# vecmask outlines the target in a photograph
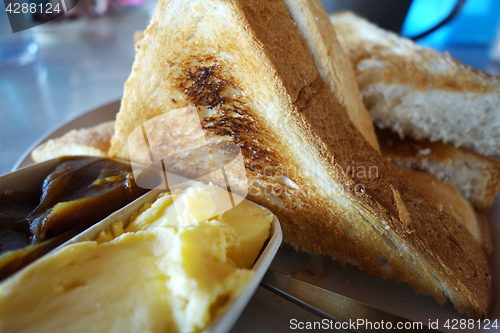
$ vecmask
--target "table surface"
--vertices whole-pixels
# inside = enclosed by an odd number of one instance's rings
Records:
[[[92,109],[120,98],[123,91],[123,85],[129,75],[134,58],[133,33],[146,27],[149,20],[150,11],[144,9],[98,19],[90,23],[68,23],[63,34],[49,31],[54,28],[41,29],[34,35],[39,43],[38,59],[33,63],[22,67],[0,67],[0,149],[1,153],[0,166],[0,174],[7,173],[22,154],[40,136],[72,118]],[[250,303],[232,330],[236,332],[255,332],[259,326],[261,331],[288,331],[290,318],[294,318],[300,321],[318,320],[318,318],[295,305],[280,298],[266,290],[259,288]],[[452,48],[447,50],[459,60],[490,73],[500,75],[500,65],[489,62],[487,48]],[[321,261],[319,265],[328,265],[330,270],[339,270],[335,263]],[[310,269],[305,268],[304,272],[311,272],[318,263],[313,260]],[[413,295],[409,286],[402,286],[404,292]],[[321,279],[305,274],[306,280]],[[272,263],[279,268],[279,264]],[[357,270],[353,267],[347,269]]]

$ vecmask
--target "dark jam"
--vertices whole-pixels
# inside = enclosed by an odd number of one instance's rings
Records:
[[[60,157],[61,163],[45,179],[43,183],[33,191],[23,192],[8,191],[0,195],[0,280],[15,272],[66,241],[75,235],[103,219],[113,212],[119,209],[148,191],[135,185],[131,170],[131,166],[127,163],[105,158],[81,157]]]

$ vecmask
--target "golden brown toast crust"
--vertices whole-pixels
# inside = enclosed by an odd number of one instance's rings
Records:
[[[475,186],[481,186],[478,184],[485,184],[483,188],[476,188],[477,196],[467,198],[476,209],[480,212],[484,212],[488,210],[492,204],[500,186],[500,163],[494,159],[463,148],[458,148],[451,145],[440,142],[432,142],[428,140],[415,140],[407,136],[402,139],[396,134],[389,130],[376,129],[382,154],[385,158],[390,158],[392,162],[398,165],[406,167],[409,165],[413,165],[417,166],[423,163],[446,165],[457,163],[457,168],[464,168],[463,163],[465,162],[468,167],[475,168],[478,163],[484,170],[479,177],[483,178],[474,182]],[[447,182],[453,184],[453,178]]]
[[[500,153],[500,119],[498,115],[500,111],[500,77],[492,76],[464,64],[454,59],[447,53],[442,54],[434,50],[423,47],[408,39],[403,38],[394,33],[386,31],[350,12],[337,12],[330,17],[340,43],[352,62],[365,106],[369,111],[372,119],[378,127],[389,128],[405,136],[407,135],[417,139],[427,139],[451,143],[457,147],[464,147],[486,155],[496,155]]]
[[[283,0],[286,6],[299,31],[308,44],[308,48],[315,61],[323,80],[326,82],[337,98],[344,106],[351,120],[362,134],[376,150],[380,151],[374,129],[373,123],[363,103],[356,80],[356,76],[349,59],[339,43],[328,15],[325,11],[320,1],[300,0]],[[298,19],[300,23],[295,22],[294,16]]]
[[[406,84],[410,79],[413,88],[420,91],[431,90],[440,90],[452,92],[468,92],[482,94],[499,91],[500,78],[478,70],[455,59],[447,53],[443,54],[431,49],[422,47],[409,40],[398,38],[394,33],[386,32],[384,41],[359,38],[359,33],[351,22],[347,23],[340,21],[334,20],[334,27],[342,46],[355,68],[363,59],[370,59],[390,64],[390,66],[382,66],[377,76],[372,76],[363,82],[368,85],[377,82],[384,82],[392,84]],[[453,73],[437,74],[435,70],[428,68],[428,64],[444,65],[455,66]],[[394,50],[402,46],[398,43],[405,43],[406,52],[402,54]],[[353,14],[343,11],[332,14],[333,17]],[[362,71],[357,73],[359,79],[366,74]],[[380,29],[367,21],[374,29]],[[357,19],[366,21],[358,17]],[[408,61],[409,57],[413,61]]]
[[[35,148],[31,154],[32,158],[35,162],[39,162],[65,155],[78,155],[105,156],[110,148],[110,141],[114,131],[114,121],[108,121],[89,128],[74,129],[66,133],[61,137],[56,139],[52,139]]]
[[[209,140],[231,139],[242,148],[250,188],[249,199],[270,208],[279,218],[287,241],[308,251],[336,256],[342,263],[353,257],[364,272],[409,283],[416,289],[443,302],[448,296],[460,311],[477,318],[485,317],[491,305],[491,277],[486,255],[473,238],[458,227],[450,217],[440,212],[412,187],[393,166],[379,155],[362,136],[348,117],[345,109],[322,79],[283,3],[279,1],[257,0],[198,1],[202,14],[185,17],[186,26],[173,35],[174,26],[166,17],[176,1],[161,0],[139,48],[130,78],[127,82],[112,141],[111,155],[128,158],[127,135],[144,122],[172,109],[195,103],[201,113],[211,109],[214,113],[201,121]],[[204,5],[222,6],[220,13],[229,8],[234,25],[228,30],[221,24],[215,38],[206,40],[204,34],[196,40],[196,30],[189,22],[204,24],[209,14]],[[378,177],[369,177],[345,171],[357,167],[378,167]],[[391,268],[379,264],[380,257],[385,257]],[[334,203],[343,200],[344,206]],[[235,89],[240,94],[230,94]]]
[[[492,254],[492,246],[491,231],[488,223],[485,217],[475,212],[471,204],[464,199],[460,193],[455,188],[428,174],[422,172],[400,167],[399,169],[416,190],[435,206],[454,219],[460,227],[474,237],[488,255]]]

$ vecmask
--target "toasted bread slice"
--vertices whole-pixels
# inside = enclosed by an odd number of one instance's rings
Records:
[[[286,6],[299,31],[305,40],[323,79],[329,86],[336,96],[344,105],[351,120],[363,135],[376,150],[380,151],[374,128],[373,123],[362,101],[356,81],[354,71],[351,67],[350,61],[338,42],[336,38],[335,34],[328,33],[331,29],[328,27],[323,27],[322,24],[330,24],[325,18],[326,13],[320,3],[303,0],[283,0]],[[137,45],[140,40],[144,37],[143,31],[136,31],[134,34],[134,44]],[[323,16],[321,20],[316,19],[319,16]]]
[[[279,217],[287,242],[306,251],[335,256],[343,263],[353,258],[363,271],[381,277],[406,281],[421,293],[430,294],[443,303],[448,297],[459,310],[475,318],[485,318],[491,304],[491,277],[486,254],[477,242],[449,216],[436,208],[417,191],[390,162],[384,160],[349,119],[346,108],[322,77],[304,39],[283,2],[278,0],[160,0],[150,23],[139,43],[131,75],[126,83],[120,110],[117,116],[110,154],[115,157],[128,158],[150,164],[149,155],[158,156],[169,162],[171,146],[163,144],[161,138],[143,154],[129,156],[128,136],[146,122],[181,107],[195,104],[207,142],[230,141],[240,146],[250,189],[248,198],[269,208]],[[181,120],[169,122],[153,122],[160,133],[180,133],[176,124],[182,125]],[[195,174],[200,165],[179,163],[176,170],[189,176]],[[335,33],[330,24],[320,24],[328,33]],[[189,157],[189,150],[174,156]]]
[[[88,128],[75,129],[68,132],[61,137],[56,139],[51,139],[37,147],[32,151],[31,156],[36,163],[62,156],[78,156],[82,155],[95,156],[106,156],[110,146],[110,140],[114,130],[114,121],[110,121]]]
[[[309,51],[314,60],[322,78],[328,85],[339,102],[343,104],[351,120],[363,135],[376,150],[379,150],[378,142],[374,130],[373,123],[362,101],[353,70],[349,59],[338,42],[336,37],[329,25],[328,15],[325,11],[320,2],[316,1],[298,0],[283,0],[295,25],[306,42]]]
[[[349,12],[340,12],[330,16],[340,42],[354,66],[364,102],[377,126],[384,128],[390,128],[402,135],[408,135],[417,139],[429,139],[434,142],[439,140],[460,147],[465,147],[486,155],[500,154],[500,79],[470,67],[454,59],[448,54],[442,54],[436,51],[422,47],[409,40],[384,30]]]
[[[500,162],[493,159],[462,148],[457,148],[451,145],[440,142],[431,142],[427,140],[414,140],[409,137],[402,139],[396,134],[388,130],[377,129],[377,135],[383,156],[390,159],[395,164],[403,167],[422,171],[432,175],[453,186],[480,212],[485,212],[491,206],[500,186]]]
[[[457,223],[476,239],[488,255],[491,255],[492,249],[492,240],[490,227],[488,222],[484,216],[477,213],[469,202],[464,199],[460,192],[453,187],[434,177],[425,173],[401,167],[400,170],[413,186],[432,203],[444,212],[454,218]]]

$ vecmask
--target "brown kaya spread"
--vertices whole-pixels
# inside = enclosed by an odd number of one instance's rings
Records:
[[[0,195],[0,279],[7,277],[87,228],[144,194],[147,190],[137,186],[134,181],[130,164],[111,159],[90,157],[62,157],[59,165],[45,178],[44,182],[31,191],[23,192],[8,191]]]

